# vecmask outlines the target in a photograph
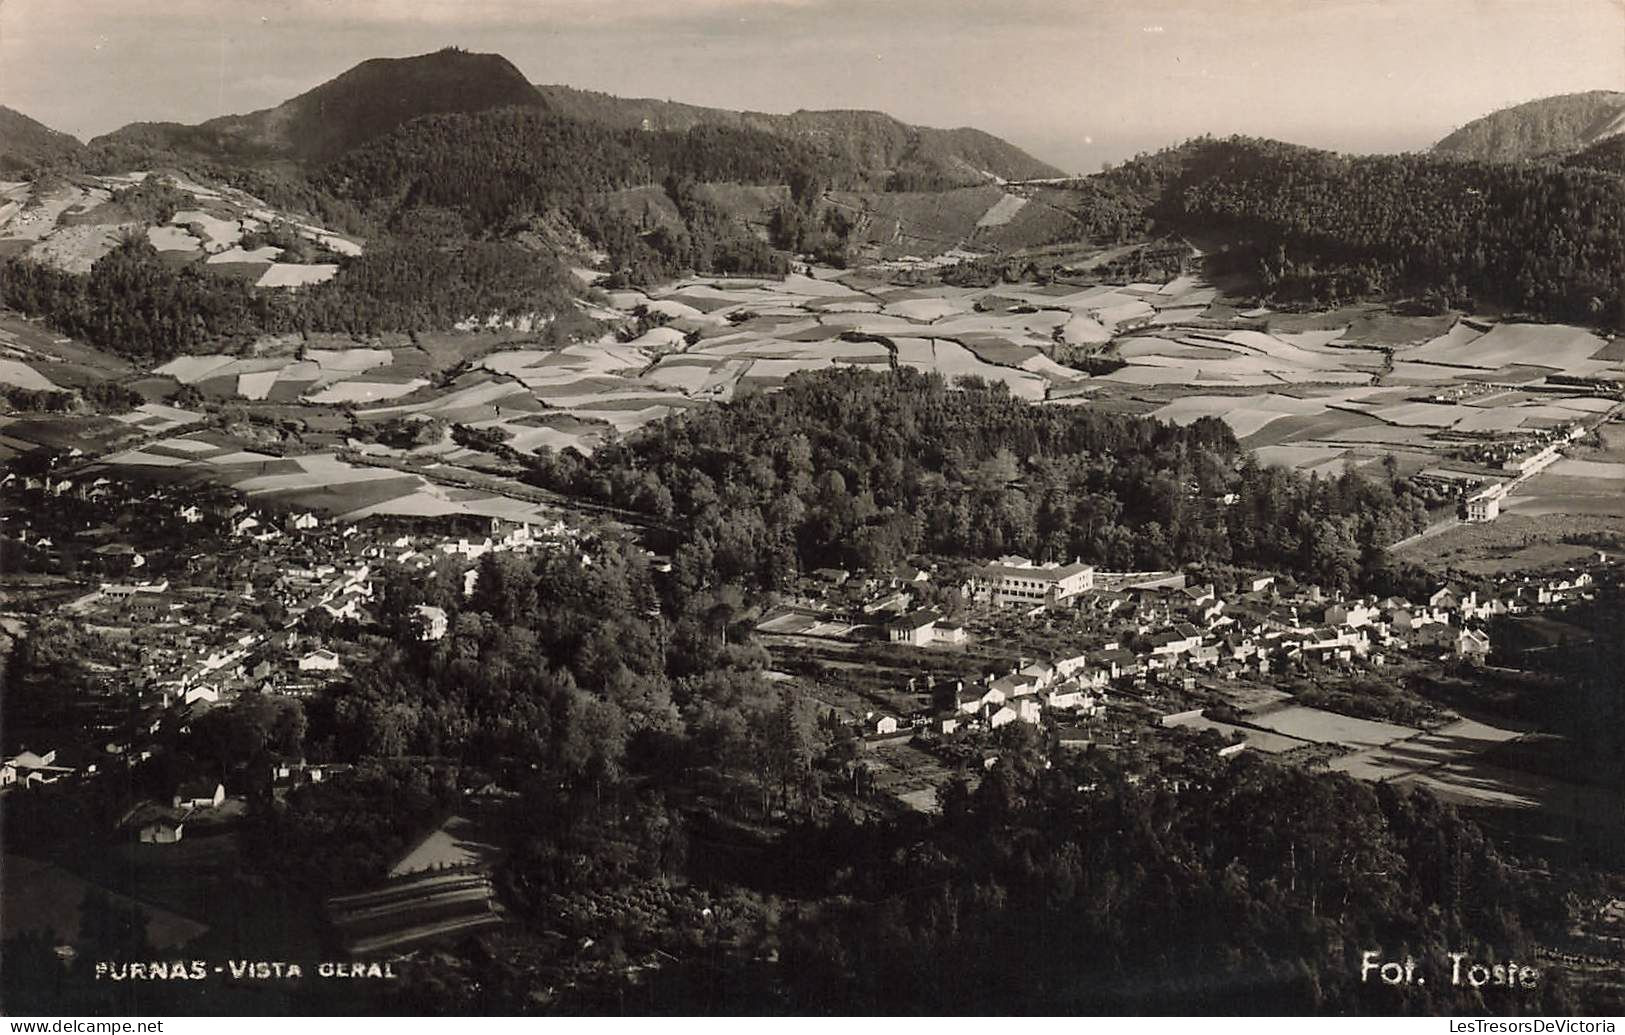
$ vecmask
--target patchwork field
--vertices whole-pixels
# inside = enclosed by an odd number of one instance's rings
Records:
[[[415,473],[351,463],[331,453],[317,453],[283,458],[245,448],[228,436],[208,431],[160,440],[103,457],[98,466],[114,470],[158,469],[167,477],[194,479],[232,487],[250,497],[289,509],[313,510],[348,521],[375,515],[405,515],[432,516],[462,514],[535,521],[551,520],[553,509],[496,493],[444,486]]]
[[[184,356],[155,369],[140,389],[149,399],[166,399],[164,384],[195,385],[208,399],[342,407],[363,422],[433,419],[493,433],[514,450],[593,450],[605,441],[688,409],[779,388],[796,373],[842,367],[908,366],[954,379],[980,377],[1030,401],[1093,406],[1187,424],[1208,416],[1224,421],[1259,461],[1330,477],[1392,456],[1404,471],[1486,472],[1469,461],[1474,444],[1600,419],[1615,402],[1580,386],[1549,383],[1550,375],[1625,376],[1618,346],[1576,326],[1495,324],[1449,316],[1406,316],[1368,304],[1308,315],[1237,309],[1201,276],[1184,275],[1162,284],[1003,283],[987,288],[911,284],[920,268],[976,254],[977,236],[1012,229],[1050,205],[1038,188],[990,184],[941,194],[832,197],[862,213],[871,231],[893,224],[889,257],[858,271],[810,267],[782,279],[695,276],[646,291],[615,290],[582,305],[607,326],[599,337],[558,348],[537,347],[534,329],[449,335],[444,356],[428,344],[274,343],[251,356]],[[265,246],[243,247],[243,235],[275,216],[246,195],[176,182],[198,202],[148,238],[220,268],[248,271],[265,285],[308,283],[336,265],[284,263]],[[1587,467],[1576,457],[1521,487],[1506,509],[1532,513],[1618,513],[1620,472],[1601,456]],[[49,238],[53,219],[86,219],[129,179],[82,184],[59,196],[13,199],[7,230]],[[62,383],[50,362],[0,338],[0,383],[39,388]],[[479,462],[478,454],[445,436],[410,452],[450,464]],[[783,199],[770,192],[740,190],[720,199],[743,217]],[[360,246],[315,226],[299,230],[343,255]],[[1082,269],[1137,246],[1093,252],[1068,268]],[[403,460],[403,452],[365,443],[357,448]]]
[[[161,255],[178,262],[201,262],[252,281],[262,288],[295,287],[331,278],[338,269],[334,263],[282,263],[283,249],[265,244],[249,250],[239,247],[245,235],[282,225],[318,251],[338,256],[361,255],[363,244],[326,228],[307,224],[272,210],[262,200],[234,188],[205,186],[173,173],[160,174],[171,186],[188,196],[192,204],[175,212],[166,224],[150,224],[113,198],[116,192],[140,184],[154,173],[140,172],[115,176],[74,177],[43,186],[26,183],[0,183],[0,254],[20,254],[71,272],[86,272],[128,233],[142,233]]]

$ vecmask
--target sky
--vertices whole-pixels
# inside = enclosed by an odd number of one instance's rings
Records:
[[[1247,133],[1340,150],[1389,151],[1420,149],[1467,121],[1509,104],[1562,92],[1625,88],[1625,0],[0,0],[0,102],[84,140],[132,121],[194,121],[273,106],[371,57],[411,55],[450,45],[505,55],[533,81],[715,106],[777,112],[808,108],[874,108],[924,126],[976,125],[1068,171],[1082,172],[1203,133]]]

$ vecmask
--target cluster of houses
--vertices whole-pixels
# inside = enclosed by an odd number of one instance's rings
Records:
[[[868,744],[914,736],[923,730],[942,735],[1021,722],[1069,728],[1102,712],[1108,688],[1130,689],[1174,678],[1193,684],[1195,671],[1230,679],[1283,667],[1382,665],[1401,652],[1480,663],[1493,647],[1484,622],[1493,617],[1564,605],[1595,596],[1595,579],[1585,570],[1510,580],[1488,591],[1444,584],[1419,603],[1400,597],[1343,597],[1268,574],[1247,580],[1232,593],[1220,594],[1212,584],[1194,584],[1181,573],[1100,573],[1086,565],[1037,564],[1008,556],[977,571],[963,588],[972,598],[996,609],[1067,612],[1095,631],[1074,636],[1075,649],[1041,660],[1022,659],[1006,673],[954,684],[951,693],[927,676],[933,706],[910,715],[870,714],[859,725]],[[967,627],[932,610],[907,609],[885,624],[890,643],[927,648],[968,643]],[[878,575],[864,592],[890,595],[897,585]]]
[[[335,621],[366,620],[382,587],[381,571],[394,563],[432,579],[456,573],[464,597],[474,590],[473,562],[488,553],[579,547],[578,532],[563,523],[485,518],[481,534],[421,532],[406,535],[378,524],[328,523],[311,513],[276,514],[211,490],[46,476],[24,480],[9,474],[21,520],[9,522],[5,535],[45,553],[103,529],[112,538],[123,538],[108,518],[137,509],[153,527],[198,529],[185,535],[159,534],[143,550],[90,569],[92,584],[57,607],[58,613],[101,631],[92,667],[110,673],[101,686],[85,687],[73,730],[33,731],[0,766],[0,792],[92,776],[115,760],[132,765],[152,758],[166,724],[184,732],[194,716],[247,691],[303,696],[315,692],[343,672],[343,656],[304,620],[318,611]],[[144,803],[144,811],[126,823],[143,841],[178,842],[187,818],[203,806],[196,795],[172,803]],[[413,615],[421,640],[438,641],[449,632],[449,616],[443,608],[420,604]],[[48,528],[39,515],[52,505],[73,517]],[[302,767],[293,778],[319,779],[320,770]],[[209,537],[212,549],[192,550],[199,536]],[[152,558],[168,577],[150,575]]]
[[[1086,654],[1051,661],[1023,659],[1003,674],[991,673],[967,686],[964,680],[939,686],[933,677],[926,676],[925,691],[933,697],[933,706],[908,717],[873,713],[862,720],[867,745],[911,737],[923,730],[942,736],[973,730],[993,730],[1015,722],[1037,725],[1047,716],[1059,723],[1072,723],[1095,717],[1104,706],[1104,689],[1109,683],[1105,670],[1095,666]],[[919,689],[913,679],[908,687],[910,694]]]
[[[955,589],[973,605],[1032,614],[1065,612],[1083,618],[1092,655],[1109,681],[1176,667],[1212,670],[1225,677],[1269,673],[1273,665],[1313,663],[1383,664],[1391,651],[1422,650],[1476,660],[1489,654],[1489,638],[1480,626],[1490,618],[1568,602],[1589,595],[1592,577],[1584,571],[1519,581],[1488,593],[1445,585],[1420,604],[1400,597],[1346,598],[1266,574],[1249,580],[1232,593],[1219,594],[1212,584],[1194,585],[1181,573],[1101,573],[1089,564],[1036,563],[1022,557],[1003,557],[980,568]],[[967,625],[923,604],[931,573],[905,563],[888,572],[853,574],[835,568],[812,572],[802,606],[821,600],[820,616],[845,620],[791,629],[778,617],[762,625],[764,631],[804,631],[811,635],[850,636],[854,629],[882,627],[889,643],[913,647],[960,647],[974,640]]]

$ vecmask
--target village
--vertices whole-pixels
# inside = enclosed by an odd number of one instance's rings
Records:
[[[305,699],[346,678],[347,666],[361,659],[351,637],[331,635],[336,626],[375,621],[381,577],[389,569],[420,579],[446,578],[464,597],[474,590],[476,561],[487,554],[587,548],[587,536],[559,520],[546,525],[497,518],[430,521],[335,522],[306,511],[280,513],[252,507],[219,488],[129,483],[98,477],[16,476],[6,476],[8,570],[19,574],[0,619],[8,635],[21,636],[29,619],[63,622],[89,669],[101,677],[96,685],[63,689],[71,698],[71,725],[58,729],[8,729],[0,790],[9,791],[88,777],[150,761],[169,728],[184,734],[197,717],[249,694],[271,699]],[[187,818],[220,809],[245,792],[200,775],[184,781],[169,802],[140,801],[122,824],[142,842],[172,843],[182,839]],[[280,786],[321,778],[336,767],[280,759],[267,779]],[[420,640],[433,643],[449,630],[445,609],[419,604],[409,618]]]
[[[1433,673],[1472,673],[1494,661],[1490,624],[1494,617],[1549,612],[1595,598],[1601,585],[1619,583],[1620,556],[1599,549],[1586,564],[1466,584],[1442,582],[1424,597],[1347,597],[1274,573],[1239,573],[1229,586],[1197,581],[1185,572],[1104,572],[1084,563],[1043,563],[1012,556],[960,572],[946,585],[913,563],[883,574],[823,569],[803,577],[795,600],[765,616],[757,628],[782,669],[845,686],[845,692],[814,694],[838,710],[865,750],[866,764],[905,806],[933,812],[939,805],[937,789],[967,757],[992,766],[999,756],[995,730],[1024,723],[1052,748],[1113,750],[1170,727],[1217,733],[1223,757],[1246,751],[1333,768],[1369,779],[1440,778],[1442,756],[1410,770],[1372,761],[1444,736],[1483,749],[1520,735],[1433,708],[1399,689]],[[885,656],[897,680],[852,672]],[[1480,804],[1462,780],[1463,803]],[[1304,700],[1283,686],[1317,691]]]
[[[1273,572],[1233,573],[1229,585],[1175,571],[1107,572],[1085,563],[1040,563],[1015,555],[972,566],[920,558],[885,572],[810,571],[755,626],[781,669],[800,657],[881,654],[922,673],[858,698],[830,697],[831,712],[871,750],[915,742],[937,751],[1020,722],[1051,733],[1061,748],[1116,744],[1148,727],[1184,726],[1220,732],[1228,754],[1250,749],[1276,754],[1330,739],[1270,716],[1301,707],[1276,686],[1284,674],[1398,674],[1416,669],[1485,664],[1493,651],[1488,619],[1560,608],[1595,596],[1599,579],[1618,581],[1618,557],[1599,549],[1588,565],[1467,585],[1441,584],[1423,599],[1348,597]],[[346,679],[354,638],[328,635],[339,623],[376,623],[381,580],[393,570],[415,579],[443,579],[461,597],[473,593],[478,559],[490,553],[590,549],[591,534],[558,519],[547,525],[496,518],[335,520],[312,513],[254,508],[220,488],[9,473],[7,551],[19,576],[0,621],[16,637],[31,618],[59,618],[79,631],[74,644],[101,681],[73,699],[70,729],[8,729],[0,789],[11,792],[150,761],[168,729],[185,732],[196,717],[248,694],[273,699],[306,699]],[[183,781],[169,800],[137,802],[122,823],[130,836],[149,844],[180,841],[189,817],[211,815],[244,793],[199,773]],[[266,779],[283,789],[345,767],[280,758]],[[432,643],[448,633],[445,609],[419,604],[410,619],[418,639]],[[904,804],[935,809],[935,797],[913,789]],[[208,537],[222,546],[209,551],[186,548]]]

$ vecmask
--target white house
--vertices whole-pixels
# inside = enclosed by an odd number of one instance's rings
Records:
[[[212,808],[223,804],[226,796],[223,784],[205,779],[184,782],[174,796],[172,804],[176,808]]]
[[[1003,706],[993,713],[989,720],[990,727],[995,729],[1014,721],[1020,721],[1036,725],[1040,720],[1040,708],[1037,700],[1027,699],[1017,702],[1012,702]]]
[[[1489,653],[1491,645],[1490,637],[1481,630],[1473,629],[1463,629],[1458,635],[1455,642],[1455,652],[1458,657],[1473,659],[1481,659]]]
[[[931,611],[918,611],[900,617],[888,624],[887,629],[890,642],[924,646],[933,642],[937,616]]]
[[[336,671],[339,667],[339,656],[334,652],[325,648],[320,648],[304,655],[298,662],[299,671]]]
[[[1051,708],[1067,710],[1092,708],[1094,703],[1092,695],[1084,685],[1075,681],[1068,681],[1051,688],[1046,695],[1046,704]]]
[[[419,630],[419,639],[424,642],[434,642],[443,638],[449,629],[448,616],[442,608],[429,605],[417,605],[415,609],[417,626]]]

